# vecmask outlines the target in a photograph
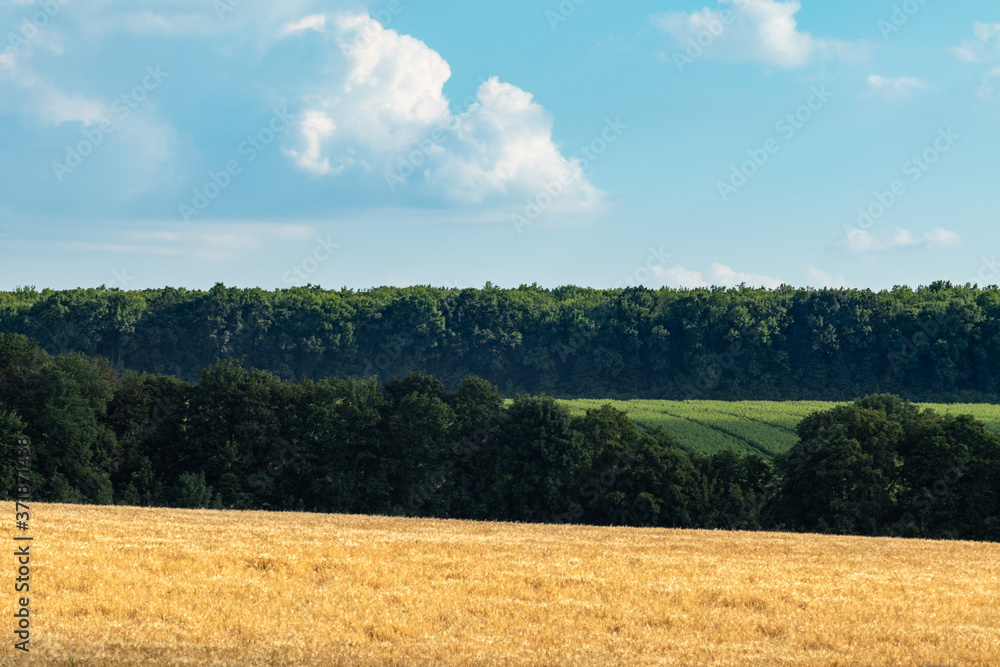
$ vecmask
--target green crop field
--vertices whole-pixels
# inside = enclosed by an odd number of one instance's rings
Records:
[[[828,409],[839,404],[832,402],[806,401],[788,402],[751,401],[732,402],[722,401],[685,401],[639,400],[622,401],[590,399],[561,400],[575,415],[607,404],[624,411],[639,425],[646,428],[659,426],[674,436],[682,449],[710,454],[727,448],[743,453],[755,453],[768,458],[787,452],[797,441],[795,430],[800,420],[813,412]],[[940,413],[971,414],[986,423],[990,430],[1000,434],[1000,405],[986,404],[921,404]]]

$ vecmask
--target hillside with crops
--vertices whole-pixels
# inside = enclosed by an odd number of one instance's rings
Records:
[[[773,402],[769,401],[690,401],[632,400],[626,401],[577,399],[561,401],[574,414],[583,414],[588,410],[608,404],[627,413],[636,423],[645,428],[659,427],[671,434],[683,450],[708,454],[729,449],[741,453],[753,453],[770,458],[788,452],[797,442],[796,428],[801,420],[812,413],[832,408],[841,403],[816,401]],[[921,404],[942,414],[970,414],[986,424],[989,430],[1000,434],[1000,405],[988,404]]]

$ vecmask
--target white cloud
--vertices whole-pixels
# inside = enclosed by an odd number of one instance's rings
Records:
[[[976,22],[973,27],[974,39],[963,41],[959,46],[953,47],[952,51],[957,58],[968,63],[979,63],[1000,55],[1000,23],[994,24],[989,24],[982,22]]]
[[[1000,58],[1000,23],[992,24],[981,22],[976,22],[973,27],[974,38],[963,42],[952,50],[955,56],[961,61],[972,64],[996,63]],[[994,97],[996,93],[996,82],[1000,75],[1000,66],[992,66],[990,70],[983,75],[983,79],[977,93],[980,97],[989,99]]]
[[[935,228],[926,234],[924,238],[926,244],[928,248],[943,248],[956,247],[962,245],[963,241],[959,235],[955,231],[939,228]]]
[[[349,169],[371,174],[380,182],[395,177],[420,194],[467,206],[491,200],[520,201],[537,195],[550,182],[571,181],[552,209],[557,212],[595,210],[603,196],[585,177],[578,161],[565,158],[552,139],[552,117],[526,92],[495,77],[481,84],[475,101],[465,113],[453,114],[442,87],[451,76],[451,67],[437,52],[415,38],[384,27],[365,13],[330,16],[321,21],[315,16],[293,25],[296,34],[307,31],[324,32],[336,43],[335,58],[340,66],[329,79],[318,83],[312,93],[303,97],[307,109],[298,119],[293,137],[298,146],[285,149],[299,167],[318,175],[338,175]]]
[[[802,8],[798,0],[783,2],[776,0],[719,0],[721,7],[715,11],[706,7],[690,14],[678,11],[670,11],[654,18],[655,24],[676,40],[678,48],[685,48],[692,43],[699,45],[706,43],[705,52],[712,57],[722,60],[762,62],[789,69],[805,66],[814,59],[857,55],[867,50],[863,44],[816,37],[799,29],[795,16]]]
[[[312,110],[305,113],[300,123],[300,129],[305,146],[302,152],[286,148],[286,153],[293,157],[301,168],[319,175],[329,174],[333,170],[330,165],[329,158],[322,156],[322,145],[325,140],[334,134],[336,127],[332,120],[324,112]],[[342,164],[337,170],[339,174],[344,168]]]
[[[852,252],[869,252],[880,249],[882,246],[881,242],[872,234],[867,231],[854,228],[849,228],[846,234],[846,246]]]
[[[807,269],[807,273],[810,281],[814,283],[816,287],[823,288],[832,288],[849,287],[847,280],[841,273],[835,277],[809,264]]]
[[[0,54],[0,66],[8,70],[13,73],[16,65],[15,52],[14,48],[8,45]]]
[[[6,47],[0,55],[0,96],[11,97],[15,95],[3,91],[5,81],[17,88],[20,108],[44,124],[59,125],[66,122],[79,121],[89,125],[110,115],[109,109],[104,104],[77,94],[66,92],[55,85],[49,78],[38,73],[31,67],[31,60],[38,49],[46,50],[58,56],[63,53],[62,47],[51,40],[51,31],[36,31],[31,39],[16,49],[12,46]]]
[[[873,74],[868,77],[867,82],[870,89],[884,98],[891,101],[899,101],[907,99],[913,92],[929,88],[928,84],[922,79],[915,77],[887,77]]]
[[[996,91],[995,87],[997,79],[1000,79],[1000,66],[997,66],[987,73],[978,92],[981,97],[992,98]]]
[[[127,0],[102,0],[96,8],[75,15],[85,33],[96,36],[122,32],[140,35],[160,34],[173,35],[237,35],[244,41],[248,33],[266,36],[265,40],[278,38],[291,23],[315,11],[316,0],[284,0],[277,2],[269,0],[220,0],[216,2],[203,0],[168,0],[164,2],[142,4],[155,6],[150,9],[136,9],[137,3]],[[335,4],[345,7],[350,5],[335,0]]]
[[[558,198],[554,208],[563,211],[587,211],[599,205],[602,194],[588,182],[578,162],[564,157],[552,139],[552,122],[548,113],[532,100],[532,96],[515,86],[501,82],[495,77],[481,85],[475,104],[466,112],[455,117],[450,132],[455,142],[445,142],[447,150],[431,157],[439,167],[427,173],[428,183],[444,192],[450,200],[468,204],[478,204],[492,195],[535,196],[547,185],[558,182],[563,174],[568,174],[567,193]]]
[[[892,240],[890,244],[891,247],[908,247],[917,244],[917,242],[909,231],[898,227],[893,234]]]
[[[711,284],[720,286],[733,287],[743,284],[753,287],[762,286],[771,289],[776,288],[785,283],[781,279],[759,274],[753,274],[738,272],[726,265],[719,263],[713,263],[710,267],[710,272],[712,277]],[[686,288],[707,287],[708,283],[701,272],[689,270],[681,266],[666,268],[658,266],[653,269],[653,275],[664,284],[673,287]]]
[[[776,288],[780,286],[785,282],[781,279],[759,274],[751,274],[738,272],[725,265],[717,263],[712,263],[711,268],[714,277],[720,285],[735,286],[744,283],[750,286],[761,286],[769,288]]]
[[[324,32],[326,28],[327,16],[323,14],[308,16],[298,21],[287,24],[282,30],[282,34],[287,35],[309,30],[314,30]]]
[[[44,121],[53,125],[57,125],[67,122],[79,121],[88,126],[94,123],[111,116],[110,111],[102,104],[79,95],[71,95],[44,83],[39,85],[31,94],[35,101],[36,112]]]
[[[890,240],[883,240],[868,231],[853,228],[847,230],[845,245],[850,252],[861,253],[867,253],[891,250],[921,245],[927,249],[954,247],[962,244],[962,239],[955,231],[936,228],[927,233],[920,239],[915,238],[910,231],[900,228],[895,230]]]
[[[709,285],[704,281],[702,273],[695,271],[690,271],[680,266],[677,266],[667,269],[660,265],[658,265],[653,268],[652,274],[665,285],[678,288],[689,288],[706,287]]]

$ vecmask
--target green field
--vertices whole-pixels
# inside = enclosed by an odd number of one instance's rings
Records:
[[[800,420],[813,412],[831,408],[839,403],[812,401],[784,402],[752,401],[731,402],[723,401],[685,401],[639,400],[621,401],[589,399],[561,400],[575,415],[607,404],[624,411],[642,427],[661,427],[672,435],[683,449],[708,454],[729,448],[742,453],[756,453],[769,458],[788,451],[797,441],[795,429]],[[985,423],[992,432],[1000,433],[1000,405],[986,404],[920,404],[942,413],[971,414]]]

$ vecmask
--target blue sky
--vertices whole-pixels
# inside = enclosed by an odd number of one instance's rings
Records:
[[[216,282],[272,289],[310,283],[330,288],[422,284],[455,287],[519,284],[613,286],[779,285],[887,288],[943,280],[999,284],[1000,7],[987,0],[902,2],[737,0],[624,4],[582,0],[476,3],[424,0],[363,3],[244,0],[48,0],[13,0],[0,10],[0,287],[209,287]]]

